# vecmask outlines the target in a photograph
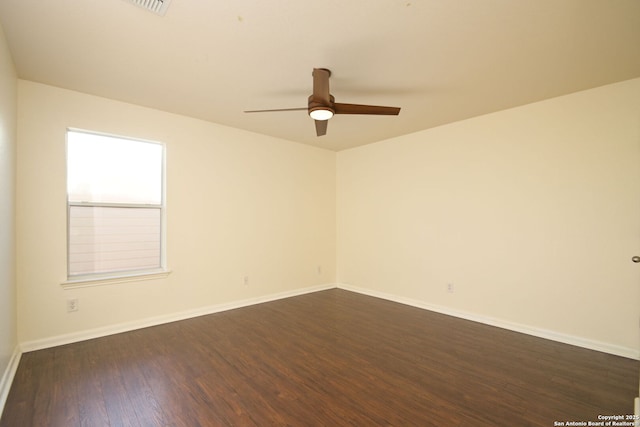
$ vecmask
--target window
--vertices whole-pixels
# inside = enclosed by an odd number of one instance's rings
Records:
[[[67,193],[68,215],[68,279],[98,278],[159,272],[164,270],[163,241],[164,203],[164,144],[74,130],[67,130]]]

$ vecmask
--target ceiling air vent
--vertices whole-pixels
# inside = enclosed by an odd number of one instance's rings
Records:
[[[161,16],[165,14],[171,0],[125,0],[147,10],[155,13]]]

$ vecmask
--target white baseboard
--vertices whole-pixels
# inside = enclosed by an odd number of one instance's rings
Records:
[[[8,365],[5,370],[0,380],[0,416],[2,415],[9,393],[14,378],[21,358],[22,353],[19,346],[16,346],[13,353]]]
[[[640,360],[640,354],[639,350],[561,333],[495,318],[457,310],[446,307],[431,304],[421,301],[341,283],[342,284],[328,284],[299,289],[216,305],[129,322],[36,340],[20,343],[21,352],[28,352],[110,335],[196,317],[300,295],[329,289],[338,288],[403,304],[497,327],[572,345],[638,360]]]
[[[570,335],[548,330],[526,325],[495,318],[457,310],[446,307],[430,304],[425,302],[386,293],[358,287],[347,284],[337,284],[338,288],[363,294],[435,312],[481,323],[534,336],[602,352],[633,359],[640,360],[640,351],[637,349],[624,347],[608,343]]]
[[[266,295],[258,297],[209,306],[191,310],[159,316],[97,328],[36,340],[20,343],[21,352],[28,352],[111,335],[177,321],[239,308],[314,292],[336,288],[336,284],[327,284]]]

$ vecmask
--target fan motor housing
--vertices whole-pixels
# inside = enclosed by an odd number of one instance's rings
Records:
[[[334,95],[330,95],[330,100],[331,104],[327,105],[321,102],[314,100],[314,96],[310,95],[308,99],[308,112],[310,115],[312,111],[319,110],[330,110],[334,115],[335,113],[335,109],[334,111],[333,105],[335,101]]]

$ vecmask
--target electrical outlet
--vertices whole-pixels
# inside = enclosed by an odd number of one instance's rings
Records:
[[[71,299],[67,299],[67,312],[73,312],[78,311],[79,307],[79,303],[77,298],[69,298]]]
[[[450,293],[454,293],[454,284],[452,283],[448,283],[447,286],[447,292]]]
[[[249,284],[249,278],[248,276],[244,276],[244,281],[243,279],[244,286],[248,286]]]

